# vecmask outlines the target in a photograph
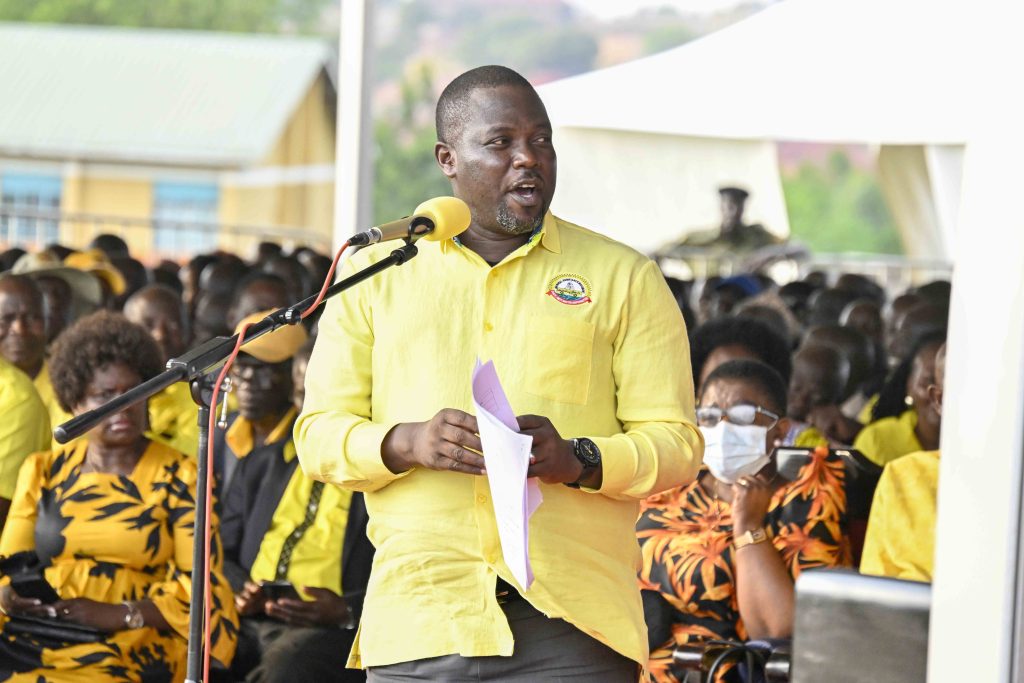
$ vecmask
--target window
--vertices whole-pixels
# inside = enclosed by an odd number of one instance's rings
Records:
[[[217,232],[213,225],[218,220],[218,186],[210,184],[159,182],[154,185],[154,208],[153,212],[154,236],[154,245],[157,251],[175,253],[200,253],[216,248]]]
[[[34,244],[40,246],[59,241],[59,221],[56,217],[44,218],[39,214],[56,214],[60,209],[62,178],[55,176],[20,174],[4,174],[0,179],[0,205],[4,210],[0,215],[0,241],[22,246]]]

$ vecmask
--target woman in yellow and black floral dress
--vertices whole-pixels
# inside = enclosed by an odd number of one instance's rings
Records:
[[[778,476],[771,456],[772,445],[786,433],[786,386],[776,371],[757,361],[737,360],[720,365],[706,380],[697,411],[697,420],[705,437],[705,467],[695,482],[652,497],[645,502],[637,528],[643,559],[640,580],[652,649],[648,667],[652,680],[662,683],[682,682],[687,674],[673,664],[672,651],[677,646],[712,640],[740,640],[791,637],[794,605],[793,581],[804,569],[850,565],[846,526],[845,470],[840,459],[821,448],[791,483]],[[731,666],[720,671],[719,682],[741,680]]]
[[[182,681],[186,660],[196,469],[192,459],[145,438],[146,409],[144,402],[109,417],[82,438],[56,451],[31,455],[21,469],[8,521],[0,538],[0,555],[34,553],[45,568],[44,575],[62,599],[49,606],[16,595],[6,577],[0,579],[0,607],[9,615],[23,614],[91,627],[105,634],[100,642],[62,645],[8,632],[6,617],[0,615],[0,681],[146,681]],[[101,312],[83,319],[59,337],[50,364],[52,380],[61,403],[76,415],[96,407],[161,371],[159,351],[145,331],[116,314]],[[212,578],[212,657],[230,663],[236,645],[237,623],[232,593],[220,570],[219,544],[215,544]]]

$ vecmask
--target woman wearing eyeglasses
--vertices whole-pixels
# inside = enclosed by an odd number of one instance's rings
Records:
[[[698,401],[697,421],[705,438],[704,469],[694,483],[653,496],[645,502],[637,528],[643,559],[640,578],[651,647],[649,669],[653,681],[682,682],[686,673],[673,666],[672,651],[677,646],[711,640],[739,641],[789,637],[792,632],[795,577],[808,568],[846,566],[851,563],[846,532],[844,473],[842,462],[821,448],[791,483],[778,475],[772,455],[775,444],[786,432],[786,386],[778,372],[759,361],[737,360],[724,363],[707,377]],[[717,680],[740,680],[735,673],[724,672]]]

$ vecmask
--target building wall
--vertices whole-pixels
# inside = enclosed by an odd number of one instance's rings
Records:
[[[310,241],[297,235],[289,239],[289,233],[301,231],[314,233],[321,249],[330,245],[333,224],[335,125],[333,97],[326,75],[322,74],[316,79],[277,140],[261,163],[252,169],[226,174],[221,183],[220,221],[228,224],[271,225],[280,226],[284,241],[305,242]],[[233,250],[250,249],[259,238],[234,239]]]
[[[66,175],[62,200],[62,211],[69,213],[78,213],[121,216],[128,218],[148,219],[151,215],[153,204],[153,183],[148,179],[115,178],[98,176]],[[132,253],[147,254],[153,247],[152,230],[144,226],[122,225],[113,224],[102,226],[103,231],[116,232],[126,239]],[[90,240],[99,226],[84,222],[66,222],[62,227],[62,241],[69,245],[83,245]]]
[[[60,179],[60,209],[62,213],[138,219],[138,223],[84,219],[62,221],[59,233],[60,242],[79,248],[100,232],[112,232],[126,238],[133,252],[144,259],[154,255],[156,246],[168,250],[167,239],[158,244],[151,224],[159,188],[175,184],[216,188],[216,207],[205,220],[231,226],[248,226],[261,228],[255,236],[246,236],[223,229],[213,243],[246,256],[263,239],[280,241],[289,246],[308,243],[325,251],[331,245],[334,193],[335,120],[333,92],[325,74],[320,73],[262,160],[252,168],[224,169],[148,166],[83,161],[0,159],[0,187],[5,174],[30,174]],[[199,234],[186,231],[169,255],[183,257],[197,249],[195,238]],[[186,207],[181,215],[191,215]]]

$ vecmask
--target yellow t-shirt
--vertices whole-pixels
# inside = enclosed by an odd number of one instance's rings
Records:
[[[930,582],[933,574],[934,547],[940,451],[919,451],[897,459],[885,466],[874,495],[860,568],[862,573],[918,581]]]
[[[0,359],[0,414],[3,418],[0,422],[0,498],[12,500],[20,468],[25,459],[32,453],[47,450],[50,445],[50,420],[45,407],[31,379],[17,367]]]
[[[881,466],[909,453],[921,451],[922,447],[915,433],[918,417],[913,409],[907,410],[897,417],[884,418],[864,427],[854,441],[853,448],[860,451],[868,459]]]
[[[702,460],[703,442],[694,420],[694,395],[686,331],[679,309],[656,264],[628,247],[547,214],[540,232],[492,268],[476,253],[452,240],[418,243],[418,257],[365,282],[327,303],[307,373],[304,409],[293,433],[302,467],[311,477],[366,493],[370,539],[377,549],[351,666],[376,666],[459,653],[464,656],[512,655],[514,642],[504,613],[493,595],[497,576],[516,584],[502,554],[487,477],[416,468],[396,476],[382,463],[381,441],[396,423],[428,420],[444,407],[472,412],[471,377],[476,359],[493,361],[514,412],[548,416],[563,438],[591,437],[603,455],[603,482],[598,492],[540,483],[544,501],[529,520],[529,555],[536,581],[522,595],[548,617],[563,619],[631,660],[647,663],[648,641],[636,576],[641,560],[635,533],[640,498],[692,481]],[[394,244],[363,249],[346,262],[345,275],[388,256]]]

